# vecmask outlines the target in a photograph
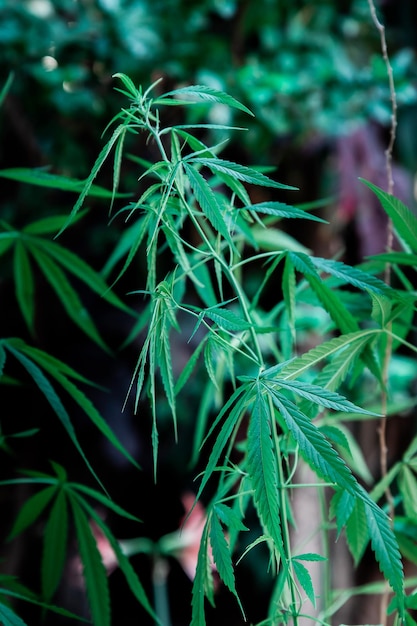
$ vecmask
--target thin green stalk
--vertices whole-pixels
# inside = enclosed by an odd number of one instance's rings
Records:
[[[263,356],[256,331],[253,327],[253,323],[246,302],[246,298],[240,284],[235,277],[229,263],[220,255],[216,252],[196,217],[189,206],[187,201],[182,192],[177,187],[177,192],[181,200],[184,204],[191,219],[199,235],[204,243],[211,252],[213,259],[220,264],[240,303],[245,320],[251,325],[249,331],[251,335],[258,361],[259,368],[263,370],[264,364]]]
[[[169,565],[166,559],[156,554],[154,557],[152,572],[152,580],[156,615],[159,619],[159,622],[156,622],[155,626],[171,626],[171,622],[167,583],[169,569]]]
[[[331,604],[331,591],[332,587],[331,572],[329,562],[330,551],[329,540],[329,532],[328,523],[325,523],[328,513],[328,504],[326,496],[326,492],[323,488],[318,491],[319,502],[321,513],[321,519],[322,521],[321,528],[323,555],[327,560],[325,564],[323,580],[323,607],[321,613],[325,614]]]
[[[222,266],[229,281],[238,297],[245,318],[251,325],[249,331],[251,335],[257,356],[258,356],[260,370],[264,369],[264,361],[257,334],[252,321],[249,310],[247,306],[245,294],[241,288],[240,284],[236,279],[228,264],[222,259]]]
[[[163,159],[165,161],[170,164],[170,161],[167,155],[159,133],[157,130],[150,126],[149,125],[149,130],[157,145]]]
[[[287,569],[288,573],[287,579],[289,584],[292,606],[294,611],[297,604],[296,596],[295,575],[292,567],[291,554],[291,545],[289,529],[289,522],[287,512],[287,505],[285,495],[286,484],[283,468],[283,461],[281,452],[276,420],[272,419],[272,425],[273,437],[275,445],[279,484],[278,490],[278,494],[280,506],[282,535],[283,541],[283,550],[287,557],[287,563],[283,563],[283,567]],[[273,417],[275,410],[270,395],[268,398],[271,414]],[[292,613],[293,621],[294,626],[298,626],[298,613]]]

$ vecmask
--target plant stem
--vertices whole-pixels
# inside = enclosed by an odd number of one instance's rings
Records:
[[[382,55],[386,66],[388,77],[391,106],[390,140],[385,153],[388,193],[393,196],[394,190],[394,182],[392,166],[392,154],[396,136],[397,120],[397,101],[392,67],[389,59],[384,25],[379,21],[376,11],[374,0],[368,0],[371,16],[376,28],[380,35]],[[387,411],[388,397],[387,387],[389,376],[389,366],[392,354],[392,335],[388,332],[384,357],[382,374],[384,386],[382,391],[381,406],[382,417],[379,427],[380,462],[382,478],[386,477],[388,470],[388,450],[386,434]],[[380,621],[384,626],[387,622],[388,586],[386,592],[382,595],[380,607]],[[387,238],[386,251],[391,252],[393,243],[393,222],[389,218],[387,226]],[[389,483],[385,492],[391,518],[394,519],[394,502]],[[385,283],[390,286],[391,278],[391,265],[388,261],[385,266]],[[392,322],[389,322],[388,330],[392,329]]]
[[[167,579],[169,570],[169,566],[166,559],[158,555],[155,555],[152,570],[152,579],[156,614],[160,621],[156,623],[156,626],[171,626],[171,622],[167,586]]]
[[[276,420],[272,418],[272,423],[273,437],[275,444],[279,483],[278,490],[280,506],[281,524],[282,529],[283,549],[287,559],[287,563],[283,563],[283,567],[287,569],[287,579],[290,590],[292,609],[290,613],[293,618],[293,625],[298,626],[298,613],[295,609],[297,604],[296,597],[296,589],[294,575],[291,558],[291,543],[289,529],[289,522],[287,512],[287,505],[285,496],[286,484],[283,468],[283,463],[278,433]],[[272,417],[275,412],[271,397],[268,396],[271,414]]]
[[[229,263],[220,255],[216,251],[211,244],[207,236],[193,212],[181,190],[177,188],[176,190],[181,200],[187,208],[188,213],[199,235],[204,243],[210,251],[214,261],[217,261],[221,266],[240,303],[245,320],[250,324],[250,332],[258,360],[258,365],[261,370],[264,366],[263,356],[256,331],[253,326],[253,322],[248,309],[245,295],[240,284],[236,279]]]
[[[397,104],[395,87],[392,67],[389,59],[384,25],[380,21],[377,16],[375,5],[373,0],[368,0],[371,16],[374,23],[380,35],[382,55],[385,62],[388,76],[391,105],[391,115],[390,138],[388,146],[385,152],[388,193],[393,196],[394,188],[394,182],[392,166],[392,154],[396,136],[397,120]],[[386,438],[386,418],[388,399],[388,393],[383,389],[381,401],[382,405],[381,410],[383,417],[380,422],[379,429],[380,461],[382,478],[386,476],[388,468],[388,450]],[[392,353],[392,337],[389,331],[387,335],[382,375],[385,389],[388,383],[389,373],[389,365]],[[391,252],[393,243],[393,227],[392,220],[389,218],[387,226],[387,238],[386,251]],[[394,515],[394,510],[393,497],[388,485],[386,491],[386,496],[390,511],[391,519]],[[385,283],[390,286],[391,278],[391,265],[388,261],[385,266]],[[393,326],[391,322],[388,327],[388,331]]]
[[[323,582],[322,587],[323,591],[322,612],[326,613],[331,603],[332,577],[329,562],[330,555],[329,534],[330,526],[329,522],[324,522],[328,516],[328,504],[325,489],[318,489],[319,504],[321,511],[321,518],[322,520],[321,531],[323,555],[327,560],[324,570]]]

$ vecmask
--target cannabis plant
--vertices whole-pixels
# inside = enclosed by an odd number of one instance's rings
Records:
[[[362,544],[370,540],[382,570],[397,597],[400,616],[403,612],[402,569],[397,545],[387,517],[358,482],[331,442],[338,435],[313,421],[323,410],[374,415],[369,409],[357,407],[336,391],[353,371],[356,378],[365,367],[381,382],[380,367],[374,346],[385,330],[376,324],[363,330],[335,290],[322,277],[324,273],[363,292],[372,301],[389,300],[401,306],[401,298],[379,279],[336,261],[314,258],[296,244],[281,244],[276,223],[283,219],[317,219],[309,213],[275,200],[252,204],[248,186],[256,185],[272,189],[289,189],[257,170],[221,158],[222,143],[209,147],[200,136],[213,125],[163,127],[163,106],[188,106],[191,100],[208,100],[246,110],[229,96],[201,86],[181,88],[152,98],[156,84],[144,92],[136,88],[126,75],[117,74],[129,103],[114,120],[114,131],[98,158],[69,219],[77,213],[106,158],[114,147],[114,172],[113,193],[117,193],[125,136],[144,132],[159,156],[153,163],[137,162],[144,170],[139,177],[144,189],[138,198],[122,210],[129,226],[114,254],[116,259],[125,259],[118,277],[127,269],[143,243],[147,259],[146,284],[142,288],[145,312],[136,331],[146,330],[131,383],[136,409],[146,396],[151,406],[155,480],[157,476],[158,442],[158,417],[162,392],[171,411],[175,436],[178,437],[177,399],[200,363],[205,369],[206,381],[195,427],[195,456],[209,441],[211,448],[196,497],[197,501],[210,481],[215,481],[216,489],[208,506],[193,589],[192,624],[203,624],[205,598],[214,604],[212,558],[220,579],[235,596],[245,613],[235,585],[234,562],[236,545],[244,546],[245,514],[253,504],[260,521],[260,535],[240,551],[244,552],[263,541],[270,549],[271,567],[276,573],[276,586],[268,617],[272,623],[297,618],[303,610],[304,595],[315,605],[315,594],[305,562],[324,559],[323,555],[294,553],[290,542],[291,498],[296,462],[300,454],[324,483],[335,488],[331,506],[339,534],[346,525],[351,533],[361,531]],[[297,297],[308,296],[324,308],[337,335],[297,357]],[[197,344],[179,375],[175,379],[171,338],[172,332],[181,332],[189,343],[198,335]],[[276,280],[282,271],[281,294],[266,312],[260,303],[267,285]],[[253,266],[262,266],[262,279],[256,286],[246,284]],[[188,337],[178,322],[188,317],[194,325]],[[160,250],[170,251],[171,267],[160,262]]]
[[[318,258],[280,228],[284,220],[323,221],[307,206],[296,206],[297,192],[260,168],[236,163],[222,157],[228,134],[243,130],[210,123],[170,125],[172,106],[177,111],[206,102],[252,114],[246,107],[227,94],[205,86],[189,86],[162,93],[159,81],[142,91],[125,74],[115,74],[126,104],[110,123],[111,135],[94,164],[69,217],[31,224],[20,233],[3,223],[0,252],[5,255],[14,245],[17,300],[29,328],[33,327],[31,258],[39,265],[69,313],[90,339],[104,345],[69,284],[59,266],[78,276],[117,307],[128,309],[136,321],[126,341],[140,343],[125,402],[132,396],[138,420],[143,406],[149,407],[154,480],[158,482],[159,433],[168,412],[172,419],[172,446],[181,441],[183,424],[193,422],[193,446],[187,462],[196,472],[195,508],[203,498],[206,511],[192,588],[192,626],[205,625],[207,604],[215,606],[218,583],[228,588],[245,618],[245,599],[239,592],[236,575],[239,565],[261,544],[268,550],[268,574],[273,582],[269,607],[265,607],[265,624],[299,623],[305,617],[328,624],[335,610],[331,576],[327,575],[333,554],[325,538],[322,553],[305,551],[292,540],[297,522],[291,507],[296,490],[315,489],[324,518],[313,525],[326,538],[332,528],[338,538],[346,531],[347,544],[357,564],[370,545],[393,598],[389,608],[399,621],[414,623],[409,613],[414,601],[405,597],[402,561],[398,541],[406,546],[406,533],[396,533],[387,512],[377,504],[387,485],[387,479],[370,494],[358,465],[365,465],[344,419],[374,419],[380,416],[379,396],[387,391],[383,373],[387,338],[404,345],[410,326],[414,295],[405,279],[396,290],[378,277],[385,257],[366,267],[350,267],[339,260]],[[74,523],[94,624],[106,626],[112,621],[105,569],[91,529],[92,521],[106,538],[133,594],[152,616],[155,612],[128,557],[145,549],[138,525],[138,538],[120,543],[92,504],[98,502],[119,515],[134,518],[103,491],[68,481],[66,470],[54,462],[52,475],[36,473],[2,483],[28,482],[42,488],[23,505],[11,533],[15,537],[49,509],[45,530],[42,575],[42,601],[50,604],[64,566],[69,518]],[[110,196],[111,226],[119,221],[124,229],[104,271],[107,281],[44,237],[56,228],[58,235],[82,218],[86,197],[101,190],[94,183],[107,159],[113,158],[113,182]],[[6,339],[0,345],[1,363],[10,355],[17,359],[47,398],[89,467],[94,472],[76,437],[68,415],[51,380],[64,389],[124,455],[129,455],[76,384],[87,382],[65,364],[17,339]],[[113,295],[108,283],[127,277],[139,280],[129,290],[142,298],[139,313]],[[137,170],[138,195],[120,208],[119,186],[126,161]],[[80,184],[39,172],[8,171],[1,174],[63,189]],[[396,466],[404,485],[411,480],[415,494],[415,441],[404,465]],[[394,262],[415,264],[416,246],[403,223],[399,232],[413,249],[412,261],[397,255]],[[305,462],[316,476],[310,485],[299,483],[299,469]],[[323,567],[324,590],[315,588],[310,566]],[[181,545],[181,532],[174,550],[162,541],[154,549],[171,555]],[[151,162],[133,151],[144,137]],[[358,404],[354,393],[366,380],[367,397]],[[308,331],[317,317],[321,324],[313,344]],[[404,495],[406,512],[416,512],[410,497]],[[2,617],[6,624],[14,623],[4,603]],[[282,201],[283,194],[294,197],[294,206]],[[407,212],[408,224],[415,228],[415,219]],[[137,272],[138,263],[146,263],[146,271]]]

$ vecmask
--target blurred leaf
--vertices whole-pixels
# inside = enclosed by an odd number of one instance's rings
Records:
[[[23,585],[15,585],[25,592],[17,592],[8,588],[0,587],[0,595],[28,602],[35,605],[58,614],[78,621],[79,622],[87,623],[88,620],[65,609],[38,601],[34,595],[23,587]],[[21,622],[17,622],[15,626],[21,626]],[[0,607],[5,608],[4,604],[0,602]]]
[[[92,474],[101,486],[101,482],[92,467],[83,450],[80,445],[69,415],[56,392],[49,381],[38,366],[29,358],[24,354],[25,350],[25,345],[22,341],[17,343],[12,340],[8,340],[6,347],[24,367],[45,397],[55,413],[60,420],[70,438],[80,454]]]
[[[3,626],[27,626],[26,622],[25,622],[10,608],[2,602],[0,600],[0,619]]]
[[[43,549],[41,573],[42,589],[42,595],[45,601],[49,602],[54,594],[59,584],[64,566],[67,552],[68,514],[66,496],[64,491],[60,488],[54,502],[47,522],[45,527],[43,539]]]
[[[55,216],[46,217],[35,221],[30,223],[23,228],[22,232],[31,235],[41,235],[55,233],[63,226],[67,219],[67,215],[53,215]],[[81,211],[78,215],[74,220],[75,223],[78,219],[82,219],[85,215],[87,211]]]
[[[34,279],[28,253],[26,248],[22,241],[17,239],[14,250],[14,271],[16,295],[19,306],[31,334],[34,334],[34,322],[35,300],[34,294],[35,290],[34,285]]]
[[[95,522],[109,542],[111,547],[114,552],[121,570],[131,591],[138,601],[153,618],[159,624],[159,619],[156,615],[148,599],[144,588],[139,578],[137,573],[126,556],[123,552],[119,541],[114,538],[108,527],[94,509],[90,507],[88,507],[91,517]]]
[[[47,506],[55,494],[57,489],[57,485],[52,485],[35,494],[25,501],[18,514],[9,535],[9,540],[15,537],[35,522]]]
[[[292,558],[295,560],[298,560],[310,562],[319,562],[326,561],[327,559],[321,555],[314,553],[305,553],[301,554],[298,554]]]
[[[392,309],[392,300],[388,296],[381,294],[371,293],[372,303],[372,318],[377,324],[383,328],[385,328],[389,322]]]
[[[77,541],[80,555],[83,567],[83,574],[86,586],[87,595],[93,623],[96,626],[111,626],[109,591],[106,572],[95,540],[88,519],[75,498],[70,495],[70,502],[72,513],[74,518]]]
[[[417,267],[417,254],[413,254],[409,252],[399,252],[394,251],[387,253],[383,253],[369,257],[371,261],[373,260],[385,263],[411,265]]]
[[[350,448],[348,439],[344,431],[339,427],[331,426],[327,425],[319,426],[319,430],[324,434],[326,438],[330,440],[334,444],[342,448],[350,454]]]
[[[18,181],[22,183],[29,184],[56,189],[64,191],[69,191],[79,193],[84,189],[86,181],[75,180],[67,177],[49,173],[43,169],[12,168],[0,170],[0,177]],[[85,195],[107,199],[111,199],[114,192],[95,185],[90,185]],[[121,194],[116,194],[116,197],[129,197],[131,193],[123,193]],[[66,221],[68,220],[68,216],[66,216]]]
[[[0,107],[1,107],[10,89],[14,79],[14,72],[10,72],[7,78],[5,83],[2,88],[0,92]]]
[[[105,351],[109,352],[109,350],[99,333],[92,319],[80,299],[77,291],[70,284],[65,275],[54,261],[48,255],[43,253],[39,248],[35,249],[33,246],[32,253],[41,270],[55,292],[62,304],[65,310],[74,323]]]
[[[68,483],[68,487],[74,492],[85,495],[99,503],[106,508],[123,517],[126,519],[136,522],[140,522],[139,518],[131,514],[120,506],[110,498],[98,491],[80,483],[74,483]],[[82,502],[85,502],[84,498]]]
[[[1,341],[0,342],[0,380],[3,376],[3,373],[7,355],[3,345]]]
[[[82,409],[96,427],[132,464],[138,467],[137,463],[118,439],[113,431],[94,406],[85,394],[68,378],[72,376],[73,371],[57,359],[53,359],[46,353],[30,346],[25,346],[24,351],[31,357],[54,378],[55,378],[62,388],[66,390],[71,397]]]
[[[405,511],[408,517],[413,521],[417,521],[417,479],[415,474],[407,465],[403,464],[400,471],[398,479]]]
[[[93,269],[78,256],[69,250],[50,241],[39,238],[36,241],[36,248],[42,249],[46,254],[54,259],[66,269],[84,283],[95,293],[114,306],[132,315],[133,311],[114,293],[103,279],[100,274]]]
[[[363,480],[366,484],[371,485],[374,481],[373,477],[368,466],[363,452],[358,442],[357,442],[350,429],[339,423],[336,430],[339,432],[346,442],[345,444],[342,444],[343,439],[338,441],[334,427],[326,425],[320,428],[335,444],[339,446],[343,445],[344,452],[343,456],[347,459],[349,466],[353,468],[355,474]],[[331,430],[329,433],[329,427]]]
[[[298,242],[295,238],[281,230],[275,228],[253,227],[252,230],[252,234],[257,244],[261,249],[274,252],[282,250],[284,251],[288,250],[308,254],[309,250],[303,245]]]
[[[417,254],[417,219],[413,214],[408,207],[403,204],[399,199],[366,180],[359,179],[373,191],[380,201],[385,211],[393,223],[394,227],[401,238],[410,248],[413,253]]]

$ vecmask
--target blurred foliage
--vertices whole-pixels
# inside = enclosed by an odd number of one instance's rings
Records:
[[[390,107],[385,66],[381,58],[379,36],[371,22],[367,0],[354,0],[335,3],[329,0],[307,1],[241,0],[50,0],[0,0],[0,77],[5,81],[10,71],[14,70],[13,103],[8,106],[12,124],[18,133],[32,133],[32,147],[41,161],[83,176],[89,164],[85,145],[93,146],[108,117],[117,107],[112,78],[115,72],[126,72],[138,84],[147,84],[157,76],[165,76],[167,84],[200,83],[226,91],[251,108],[256,116],[244,140],[245,148],[259,160],[269,161],[267,153],[280,138],[290,136],[303,143],[319,135],[332,136],[346,132],[363,120],[373,119],[384,124],[389,121]],[[414,53],[394,29],[390,34],[390,49],[400,107],[415,104],[417,72]],[[219,104],[208,112],[213,122],[248,124],[240,115]],[[209,109],[203,105],[195,116],[205,116]]]

